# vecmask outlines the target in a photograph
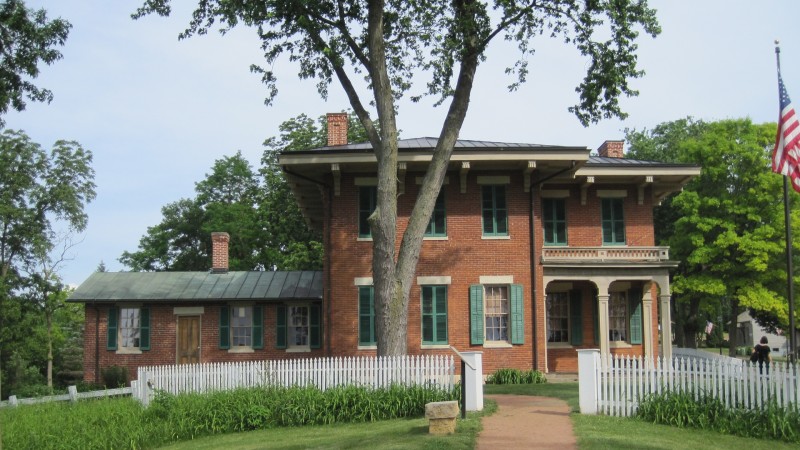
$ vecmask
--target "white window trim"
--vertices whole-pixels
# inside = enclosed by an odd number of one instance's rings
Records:
[[[418,276],[417,279],[417,284],[421,286],[424,285],[451,285],[451,276]]]
[[[481,276],[480,279],[484,292],[483,291],[484,312],[483,316],[484,342],[483,346],[487,348],[512,348],[511,339],[511,290],[511,284],[513,284],[513,276]],[[509,319],[506,327],[507,335],[507,340],[489,340],[486,336],[486,317],[487,313],[486,300],[486,290],[487,286],[502,287],[506,287],[507,299],[509,309],[507,314]]]
[[[373,277],[358,277],[354,278],[354,285],[357,286],[371,286],[374,284],[373,281]]]
[[[509,235],[493,236],[486,236],[482,235],[481,239],[484,240],[510,240],[511,238],[510,233]]]
[[[122,354],[135,355],[142,354],[142,351],[140,347],[124,347],[122,344],[122,335],[121,314],[123,309],[139,309],[139,316],[140,324],[139,322],[140,341],[141,339],[141,311],[143,307],[141,303],[135,303],[133,304],[123,304],[117,305],[117,347],[116,354]]]
[[[509,285],[514,284],[513,275],[503,275],[499,276],[479,276],[479,284],[484,285]]]
[[[377,350],[377,345],[359,345],[357,348],[357,350]]]
[[[311,302],[291,302],[287,304],[287,330],[286,353],[298,353],[309,352],[311,351],[310,344],[310,339],[311,327],[310,322],[311,306]],[[307,343],[306,345],[294,345],[289,342],[288,328],[291,326],[289,322],[291,317],[290,310],[293,307],[306,307],[308,310],[308,318],[309,322],[307,326],[308,330]]]
[[[424,236],[423,239],[423,241],[446,241],[448,240],[448,236]]]
[[[252,353],[256,350],[252,347],[252,343],[254,336],[251,336],[251,344],[248,346],[234,346],[233,341],[233,327],[232,323],[233,315],[233,308],[245,307],[249,307],[254,308],[255,304],[253,303],[234,303],[228,304],[229,312],[230,310],[229,323],[229,333],[230,345],[227,353]],[[251,316],[251,330],[253,326],[252,322],[253,318]],[[251,311],[251,315],[253,315],[255,311]]]
[[[495,348],[497,349],[502,348],[513,348],[513,346],[510,342],[506,341],[494,341],[484,340],[483,348]]]
[[[567,342],[547,342],[547,348],[550,349],[569,349],[574,348],[574,346]]]
[[[232,346],[228,349],[228,353],[254,353],[255,351],[252,346],[236,346],[230,345]]]

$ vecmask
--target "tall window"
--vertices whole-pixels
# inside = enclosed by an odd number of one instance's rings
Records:
[[[120,311],[119,336],[120,342],[120,348],[137,349],[140,347],[140,308],[121,308]]]
[[[485,309],[486,341],[508,341],[509,315],[509,299],[507,286],[485,286]]]
[[[442,189],[439,194],[429,223],[424,236],[433,237],[446,236],[446,221],[445,198],[445,194]]]
[[[230,323],[231,329],[232,347],[252,347],[253,329],[253,310],[252,306],[237,306],[231,308],[231,319]]]
[[[507,210],[505,190],[505,185],[484,185],[482,188],[482,204],[483,236],[508,236]]]
[[[564,199],[545,198],[543,202],[544,241],[546,245],[567,245],[567,234],[565,204],[566,204]]]
[[[546,298],[548,342],[557,343],[569,343],[569,296],[568,292],[557,292],[553,293],[548,293]]]
[[[305,347],[309,346],[309,306],[290,306],[288,310],[288,344],[289,348],[296,347]]]
[[[625,228],[623,212],[623,198],[603,198],[601,202],[601,208],[603,243],[605,245],[614,245],[625,244]]]
[[[448,340],[447,333],[447,286],[422,286],[422,343],[431,345],[442,344],[447,344]]]
[[[359,345],[371,346],[376,344],[375,327],[374,292],[374,286],[361,286],[359,289],[359,324],[358,328],[359,338]]]
[[[373,213],[376,208],[377,200],[377,186],[361,186],[359,189],[359,210],[358,214],[359,226],[359,237],[371,237],[371,232],[369,224],[367,220],[369,216]]]
[[[628,319],[627,310],[627,297],[625,292],[611,292],[609,300],[609,341],[627,341],[627,323]]]

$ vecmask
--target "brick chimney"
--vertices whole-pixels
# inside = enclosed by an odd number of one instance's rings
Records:
[[[229,241],[230,237],[227,232],[214,232],[211,234],[212,242],[212,262],[211,273],[227,273],[229,268]]]
[[[333,146],[344,145],[348,144],[348,113],[327,113],[327,127],[328,137],[327,146]]]
[[[597,150],[599,156],[603,157],[616,158],[623,158],[624,148],[624,141],[620,140],[606,140]]]

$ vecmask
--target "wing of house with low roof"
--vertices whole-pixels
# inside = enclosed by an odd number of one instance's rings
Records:
[[[75,290],[68,301],[85,304],[84,359],[84,381],[101,383],[103,370],[113,366],[127,368],[129,379],[136,379],[138,367],[143,366],[279,359],[321,355],[322,272],[316,271],[267,272],[261,271],[228,271],[228,233],[213,233],[212,269],[208,271],[188,272],[98,272],[93,274]]]
[[[410,297],[407,343],[411,354],[448,353],[451,345],[459,350],[483,351],[484,373],[505,367],[562,372],[577,372],[577,349],[599,348],[603,354],[671,355],[669,270],[679,264],[669,258],[669,248],[654,245],[653,207],[701,173],[698,166],[624,159],[623,141],[606,141],[594,156],[588,147],[557,146],[458,139],[425,236]],[[324,249],[322,320],[325,355],[373,355],[376,350],[374,302],[372,283],[372,240],[366,219],[376,207],[377,165],[370,144],[350,144],[341,139],[346,133],[329,132],[329,146],[312,150],[283,152],[279,159],[295,197],[309,225],[323,233]],[[417,138],[398,141],[398,236],[400,240],[436,144],[436,138]],[[337,114],[329,115],[329,123],[346,124]]]

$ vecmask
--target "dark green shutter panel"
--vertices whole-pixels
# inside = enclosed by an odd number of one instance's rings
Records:
[[[253,349],[263,349],[264,344],[263,321],[263,306],[254,306],[253,309],[252,337],[252,345]]]
[[[599,302],[598,291],[594,289],[592,297],[593,304],[594,338],[594,343],[599,346]]]
[[[283,349],[287,348],[287,306],[277,306],[276,325],[276,348]]]
[[[230,349],[230,310],[228,306],[223,306],[220,308],[219,325],[219,349]]]
[[[149,308],[140,308],[140,350],[145,351],[150,350],[150,312]]]
[[[484,324],[483,301],[483,285],[470,285],[470,329],[471,345],[482,345],[484,342]]]
[[[107,350],[117,350],[118,322],[118,307],[109,307],[108,311],[107,326]]]
[[[570,344],[576,346],[583,345],[582,308],[582,290],[575,289],[570,291],[569,306],[570,332]]]
[[[309,321],[310,325],[310,334],[309,338],[310,348],[317,349],[321,347],[321,343],[322,337],[321,332],[322,328],[321,323],[321,305],[311,305]]]
[[[630,344],[642,344],[642,291],[639,289],[633,289],[629,291],[630,321]]]
[[[511,290],[510,302],[511,316],[511,344],[524,344],[524,305],[523,286],[521,285],[515,284],[510,286]]]

